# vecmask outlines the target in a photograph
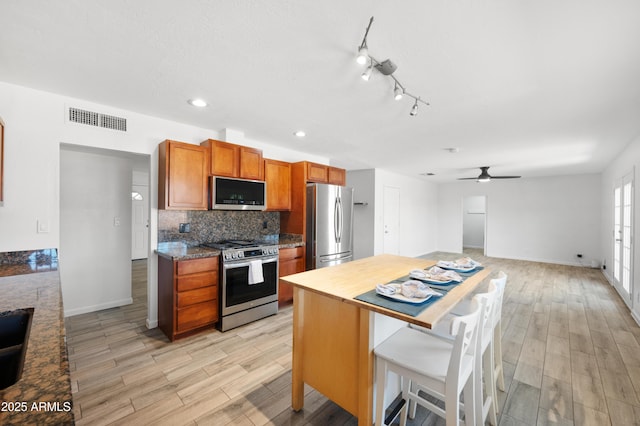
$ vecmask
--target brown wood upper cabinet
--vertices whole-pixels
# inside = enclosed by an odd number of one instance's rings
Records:
[[[306,182],[326,183],[344,186],[346,182],[346,173],[344,169],[311,162],[305,162],[306,166]]]
[[[208,183],[209,159],[207,149],[201,146],[170,140],[166,140],[159,145],[159,162],[158,209],[197,210],[208,210]]]
[[[266,183],[267,199],[267,210],[272,211],[287,211],[291,209],[291,163],[269,159],[264,159],[264,178]]]
[[[205,147],[209,150],[210,158],[210,169],[209,174],[215,176],[260,180],[264,179],[262,150],[217,140],[209,139],[201,143],[201,146]]]
[[[345,169],[329,166],[328,169],[328,183],[338,185],[345,186],[346,182],[346,173]]]

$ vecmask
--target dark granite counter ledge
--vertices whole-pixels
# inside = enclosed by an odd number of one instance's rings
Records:
[[[187,244],[180,242],[165,242],[159,243],[156,252],[158,255],[171,260],[185,260],[219,256],[220,252],[219,250],[198,246],[188,246]]]
[[[24,308],[33,307],[34,311],[22,377],[17,383],[0,391],[0,400],[3,405],[0,414],[0,425],[50,424],[63,425],[74,424],[74,420],[66,343],[59,273],[54,271],[4,277],[0,277],[0,312]]]
[[[302,235],[294,234],[280,234],[278,241],[279,248],[293,248],[303,246],[305,245]]]

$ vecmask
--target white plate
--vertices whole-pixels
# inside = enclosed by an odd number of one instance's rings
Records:
[[[458,281],[452,280],[442,281],[433,279],[423,278],[412,278],[423,282],[428,284],[441,285],[445,285],[453,283],[458,283]]]
[[[405,296],[401,294],[388,295],[377,293],[382,296],[399,301],[407,303],[418,304],[424,303],[432,297],[432,295],[428,295],[427,297],[423,298],[410,298]]]
[[[462,268],[453,267],[440,265],[436,265],[439,267],[443,269],[452,270],[456,272],[470,272],[477,268],[476,267]]]

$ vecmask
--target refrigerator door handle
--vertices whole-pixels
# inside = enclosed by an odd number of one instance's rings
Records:
[[[352,258],[354,256],[350,253],[345,254],[337,255],[320,256],[319,261],[323,263],[328,263]]]
[[[339,243],[340,236],[339,231],[339,199],[340,198],[336,197],[334,203],[334,238],[336,243]]]
[[[343,212],[341,198],[339,195],[337,199],[339,211],[338,218],[338,237],[337,242],[341,244],[341,240],[343,229]]]

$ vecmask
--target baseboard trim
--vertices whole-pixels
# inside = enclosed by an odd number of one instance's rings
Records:
[[[82,314],[87,313],[118,307],[128,305],[133,303],[132,297],[108,302],[100,304],[83,307],[72,309],[64,309],[64,316],[69,317]]]

